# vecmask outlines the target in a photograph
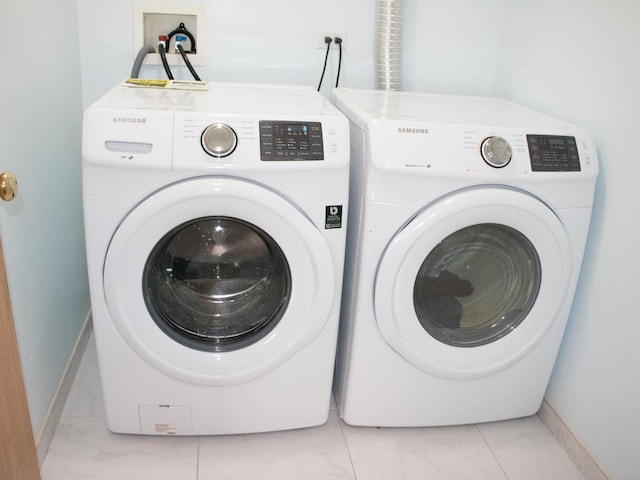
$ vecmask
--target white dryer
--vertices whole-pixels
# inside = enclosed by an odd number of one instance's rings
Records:
[[[346,270],[335,393],[342,417],[348,424],[386,426],[431,426],[484,422],[530,415],[539,410],[561,341],[578,279],[589,226],[598,167],[596,149],[590,135],[583,130],[500,99],[338,89],[334,91],[335,103],[351,120],[352,177]]]
[[[298,428],[322,424],[328,418],[340,305],[348,197],[348,119],[313,89],[304,87],[210,84],[207,91],[183,91],[117,87],[85,111],[83,146],[83,197],[92,309],[108,429],[124,433],[192,435],[244,433]]]

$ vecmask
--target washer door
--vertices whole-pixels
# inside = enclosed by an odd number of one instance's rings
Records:
[[[107,252],[104,269],[104,286],[107,305],[116,328],[134,352],[155,368],[180,380],[203,385],[229,385],[254,379],[280,366],[319,334],[326,322],[335,298],[335,272],[329,248],[322,234],[306,215],[285,199],[272,191],[247,181],[222,177],[209,177],[189,180],[172,185],[151,195],[130,212],[115,232]]]
[[[426,372],[446,378],[465,379],[482,377],[499,371],[518,361],[535,347],[551,327],[565,302],[571,276],[571,264],[568,237],[559,219],[544,203],[522,191],[499,187],[482,187],[455,192],[426,207],[395,235],[384,251],[376,274],[374,297],[376,321],[383,338],[405,359]]]

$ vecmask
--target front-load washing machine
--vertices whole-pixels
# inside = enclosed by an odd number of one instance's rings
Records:
[[[338,406],[345,422],[355,425],[398,426],[431,426],[484,422],[530,415],[539,410],[561,341],[578,279],[589,226],[598,167],[596,148],[588,132],[500,99],[340,89],[334,91],[335,104],[351,119],[352,179],[341,332],[335,388]]]
[[[258,432],[314,426],[325,422],[329,411],[341,293],[348,198],[349,139],[347,118],[310,87],[210,84],[206,92],[117,87],[85,111],[83,141],[83,196],[92,311],[108,429],[120,433],[189,435]]]

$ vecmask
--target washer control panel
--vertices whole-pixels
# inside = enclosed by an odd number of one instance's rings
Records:
[[[260,138],[260,151],[261,161],[291,161],[324,160],[322,126],[320,122],[282,121],[272,121],[260,120],[259,124]]]
[[[561,171],[581,171],[580,161],[575,137],[571,136],[539,135],[531,135],[526,135],[530,158],[532,171],[558,172]]]

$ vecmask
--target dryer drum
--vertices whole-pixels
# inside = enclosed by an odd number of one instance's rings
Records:
[[[291,275],[285,255],[275,241],[265,232],[254,225],[235,218],[214,216],[194,220],[176,227],[161,239],[152,250],[144,268],[143,289],[146,306],[157,325],[174,340],[194,349],[209,351],[229,351],[245,347],[263,338],[277,325],[287,307],[291,292]]]
[[[434,338],[448,345],[463,347],[473,347],[488,344],[510,333],[524,320],[534,304],[540,288],[541,272],[539,257],[531,242],[523,235],[513,228],[497,224],[477,224],[458,230],[444,239],[427,255],[416,276],[413,295],[415,312],[422,327]]]

